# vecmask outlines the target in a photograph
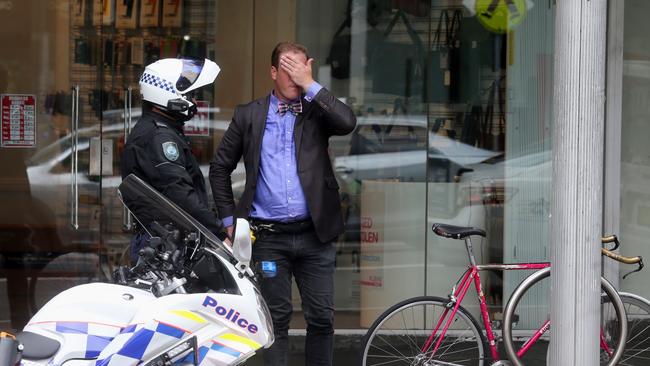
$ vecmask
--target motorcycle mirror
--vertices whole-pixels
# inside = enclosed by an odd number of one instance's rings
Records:
[[[233,255],[238,262],[236,266],[238,270],[242,275],[246,273],[252,275],[252,272],[249,267],[252,254],[252,244],[250,234],[250,226],[247,220],[238,217],[236,225],[233,243]]]

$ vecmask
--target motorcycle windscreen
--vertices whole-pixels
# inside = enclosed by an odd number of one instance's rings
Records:
[[[203,237],[220,249],[227,255],[229,259],[234,259],[231,248],[226,245],[209,230],[195,219],[152,187],[146,183],[134,174],[129,174],[122,182],[118,188],[120,198],[141,225],[148,226],[151,222],[156,221],[162,224],[170,222],[176,225],[179,229],[183,229],[189,231],[199,231]]]

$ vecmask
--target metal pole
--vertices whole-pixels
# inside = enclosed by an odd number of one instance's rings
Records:
[[[603,169],[606,41],[607,17],[607,0],[564,0],[556,2],[555,53],[554,76],[553,188],[551,208],[552,269],[551,273],[551,342],[550,365],[590,366],[599,364],[599,302],[601,261],[599,240],[602,228]]]

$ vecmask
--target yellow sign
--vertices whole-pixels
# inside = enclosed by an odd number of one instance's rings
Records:
[[[527,9],[526,6],[526,0],[476,0],[476,15],[480,23],[489,31],[502,34],[507,32],[521,23],[525,17]]]

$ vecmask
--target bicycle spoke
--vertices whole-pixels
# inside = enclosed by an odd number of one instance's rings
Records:
[[[408,345],[411,349],[411,354],[416,354],[420,351],[416,342],[409,334],[409,327],[406,323],[406,319],[403,313],[401,315],[402,319],[402,323],[404,327],[404,329],[406,333],[406,339],[410,341]],[[412,309],[411,309],[411,313],[414,320],[414,310]],[[415,325],[415,320],[412,324]]]
[[[391,343],[387,341],[382,337],[380,335],[379,339],[380,339],[386,344],[391,347],[394,351],[402,357],[406,358],[407,357],[394,347]],[[370,346],[373,347],[383,351],[384,350],[376,346],[372,345]],[[384,352],[389,353],[385,351],[384,351]]]
[[[467,352],[469,350],[476,349],[476,347],[470,347],[468,348],[456,350],[455,351],[446,353],[445,355],[449,355],[454,354]]]
[[[403,361],[407,363],[411,363],[405,360],[412,360],[415,358],[413,357],[410,358],[401,359],[397,359],[394,361],[389,361],[378,363],[374,363],[371,365],[375,366],[379,366],[386,365],[397,362]],[[383,358],[388,357],[390,356],[373,356],[373,358]],[[390,357],[394,359],[396,358],[394,357]]]
[[[445,333],[444,337],[440,339],[441,328],[432,335],[433,330],[447,308],[448,300],[430,297],[418,297],[396,305],[384,313],[373,325],[364,340],[363,353],[364,365],[373,366],[425,364],[448,365],[476,365],[483,366],[483,341],[482,334],[476,324],[462,307],[459,308]],[[432,345],[426,353],[422,353],[422,346],[433,336]],[[440,341],[437,351],[433,354],[434,345]],[[444,317],[448,320],[451,313]]]
[[[441,356],[448,355],[458,352],[458,351],[451,352],[447,352],[450,348],[462,341],[465,341],[465,338],[458,336],[460,337],[456,337],[456,340],[450,344],[445,347],[445,351],[440,354]],[[465,350],[472,349],[473,348],[469,348]],[[440,350],[442,347],[438,349]]]
[[[637,356],[640,354],[644,352],[647,352],[648,350],[649,349],[645,348],[632,355],[628,356],[623,355],[624,359],[620,362],[624,362],[632,358],[639,359],[643,359],[650,360],[650,358],[649,357],[645,357]],[[626,352],[629,351],[634,351],[634,349],[627,349],[626,347]]]
[[[650,325],[649,325],[645,327],[645,328],[629,339],[628,338],[628,343],[634,340],[639,336],[645,331],[649,329],[650,329]]]

